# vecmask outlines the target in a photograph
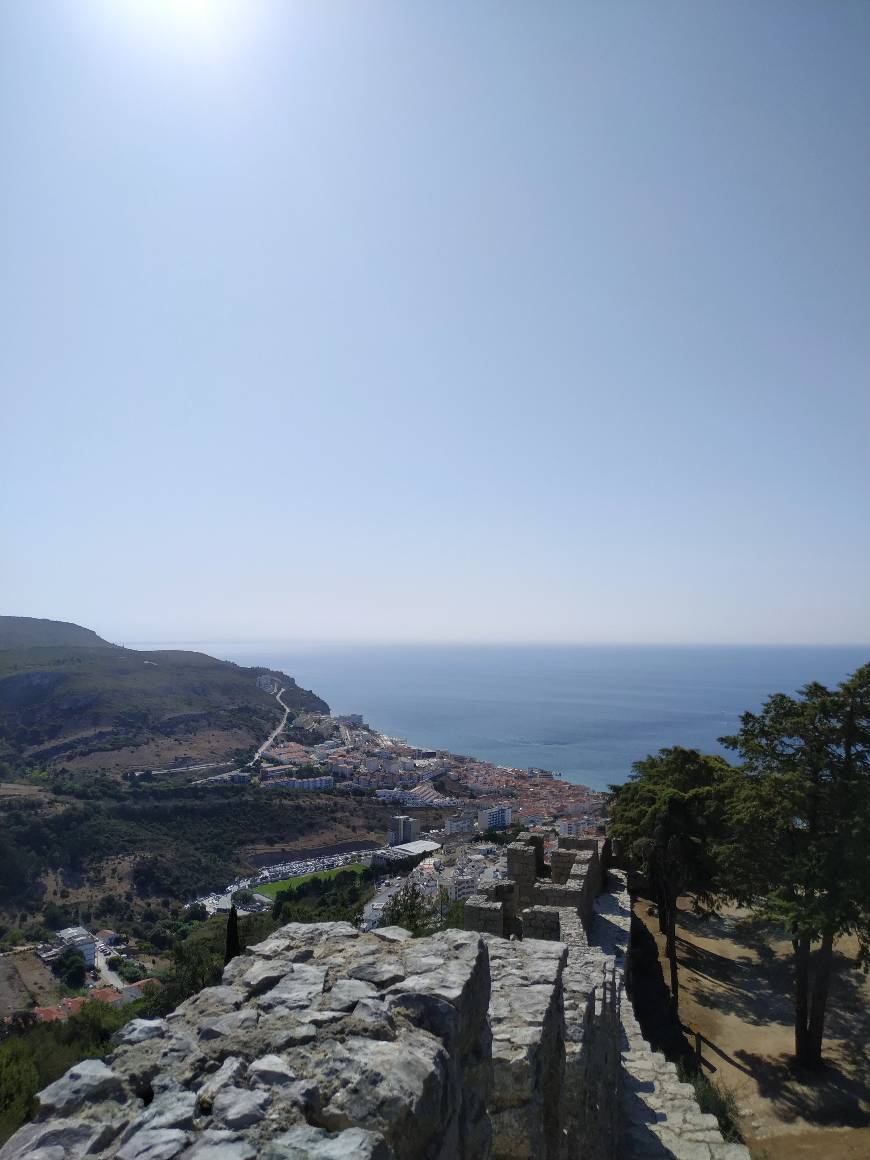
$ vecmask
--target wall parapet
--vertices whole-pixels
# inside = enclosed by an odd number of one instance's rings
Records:
[[[395,926],[363,935],[347,923],[289,924],[227,965],[220,985],[202,990],[164,1019],[134,1020],[116,1034],[115,1049],[105,1060],[84,1060],[39,1094],[37,1116],[0,1149],[0,1160],[399,1160],[633,1160],[652,1155],[690,1160],[749,1160],[745,1148],[724,1143],[710,1116],[704,1116],[669,1064],[643,1041],[626,994],[631,908],[623,874],[610,872],[605,893],[589,898],[600,883],[606,848],[574,846],[544,875],[524,884],[531,900],[539,883],[560,898],[577,895],[578,906],[528,906],[518,915],[519,880],[503,881],[467,901],[466,914],[486,929],[444,932],[417,940]],[[542,843],[518,843],[513,846],[515,868],[535,867],[544,853]]]

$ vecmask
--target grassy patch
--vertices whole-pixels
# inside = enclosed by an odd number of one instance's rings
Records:
[[[739,1111],[734,1093],[725,1085],[712,1082],[701,1072],[690,1070],[682,1061],[678,1061],[677,1066],[678,1074],[681,1081],[691,1084],[694,1089],[696,1099],[702,1113],[712,1114],[716,1117],[720,1131],[726,1142],[742,1143],[743,1139],[739,1127]]]
[[[347,865],[305,875],[297,876],[273,882],[254,888],[254,892],[274,899],[280,891],[295,887],[304,882],[319,880],[326,881],[335,877],[340,873],[349,871],[358,874],[363,873],[364,867],[356,863],[352,863]]]

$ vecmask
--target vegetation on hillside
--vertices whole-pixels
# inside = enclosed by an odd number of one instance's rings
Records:
[[[334,872],[308,876],[277,892],[272,910],[273,918],[279,922],[345,921],[359,923],[364,905],[374,893],[375,873],[370,869],[354,866],[339,869]]]
[[[112,1005],[93,1001],[85,1003],[79,1012],[66,1021],[36,1024],[23,1019],[0,1043],[0,1144],[31,1117],[35,1109],[35,1094],[60,1077],[67,1069],[83,1059],[103,1057],[111,1050],[110,1036],[121,1026],[144,1011],[147,1001],[141,1000],[128,1005]]]
[[[248,844],[306,842],[329,827],[341,825],[348,816],[348,803],[328,794],[303,793],[272,787],[166,787],[146,785],[132,787],[120,797],[81,803],[46,803],[39,799],[22,798],[6,803],[0,817],[0,908],[41,906],[41,876],[60,867],[66,874],[85,874],[118,855],[132,860],[132,884],[138,896],[185,901],[197,894],[223,886],[246,864],[241,849]],[[385,831],[390,810],[381,804],[364,798],[352,802],[353,823]]]
[[[116,647],[97,635],[94,631],[69,622],[18,616],[2,615],[0,619],[0,649],[65,648],[89,648],[98,647],[109,648]]]
[[[0,757],[8,777],[28,765],[54,763],[141,747],[152,739],[187,738],[192,730],[246,731],[253,740],[263,738],[274,725],[280,710],[273,696],[257,687],[256,676],[268,672],[286,689],[282,699],[294,710],[326,714],[329,706],[313,693],[298,687],[292,676],[259,668],[247,668],[195,652],[173,651],[143,652],[104,644],[97,635],[71,624],[60,628],[84,635],[85,640],[52,643],[48,632],[39,647],[16,644],[27,635],[4,623],[22,618],[0,618],[0,656]]]

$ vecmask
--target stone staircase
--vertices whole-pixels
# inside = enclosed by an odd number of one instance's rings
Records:
[[[662,1053],[653,1051],[644,1039],[629,999],[624,994],[621,1014],[624,1039],[622,1055],[623,1081],[623,1128],[622,1155],[625,1160],[646,1160],[650,1158],[673,1158],[677,1160],[749,1160],[750,1153],[743,1145],[723,1142],[715,1116],[700,1111],[691,1085],[680,1081],[675,1064],[668,1061]]]
[[[622,1036],[622,1123],[621,1160],[648,1160],[654,1158],[677,1160],[749,1160],[750,1154],[743,1145],[724,1142],[715,1116],[700,1111],[691,1085],[680,1081],[675,1065],[660,1052],[653,1051],[644,1038],[625,987],[625,975],[631,923],[631,904],[624,872],[610,869],[603,890],[596,899],[589,937],[590,944],[614,957],[619,977]]]

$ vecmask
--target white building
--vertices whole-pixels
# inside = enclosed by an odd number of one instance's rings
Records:
[[[448,881],[446,886],[448,897],[451,902],[462,901],[474,893],[477,887],[477,881],[471,876],[455,876]]]
[[[564,820],[559,822],[559,830],[560,836],[567,837],[584,837],[588,836],[590,827],[587,821],[568,821]]]
[[[512,809],[508,806],[498,806],[489,809],[479,810],[478,815],[478,829],[482,832],[491,829],[506,829],[511,825],[512,817]]]
[[[273,677],[267,674],[261,674],[256,679],[256,686],[263,691],[271,694],[277,692],[277,684]]]
[[[71,946],[82,953],[87,968],[91,970],[95,966],[96,939],[86,928],[79,926],[61,929],[57,933],[57,938],[64,947]]]
[[[430,839],[418,839],[418,840],[399,845],[393,848],[393,852],[403,856],[417,856],[425,854],[432,854],[442,847],[439,843]]]

